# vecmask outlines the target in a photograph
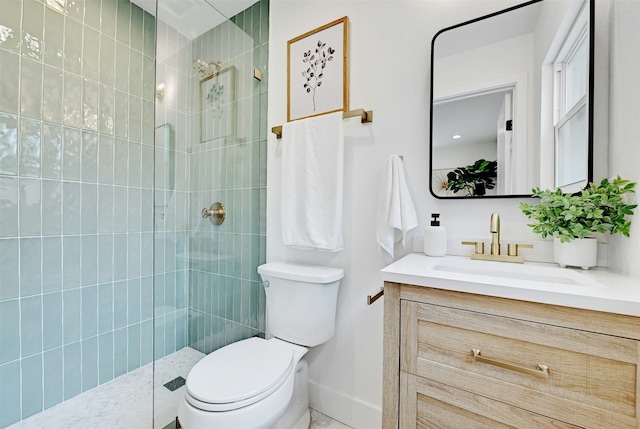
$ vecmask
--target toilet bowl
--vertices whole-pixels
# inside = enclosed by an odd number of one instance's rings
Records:
[[[272,263],[260,266],[258,270],[264,281],[268,313],[267,326],[274,326],[270,333],[275,336],[269,340],[253,337],[228,345],[209,354],[194,366],[187,377],[184,396],[179,403],[178,416],[181,426],[186,429],[308,429],[310,421],[308,398],[308,371],[307,364],[303,357],[311,347],[325,342],[333,336],[337,290],[343,271],[335,268],[316,267],[282,263]]]
[[[222,348],[208,355],[195,365],[187,379],[185,394],[179,405],[179,417],[182,427],[188,429],[249,429],[278,428],[276,423],[284,417],[284,413],[294,396],[296,374],[303,372],[306,379],[306,362],[300,361],[308,349],[276,339],[266,340],[259,338],[250,338]]]

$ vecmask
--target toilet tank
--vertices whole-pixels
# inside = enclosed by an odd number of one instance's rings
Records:
[[[337,297],[339,284],[344,275],[343,269],[278,262],[271,262],[258,267],[258,271],[264,282],[266,297],[267,319],[267,329],[270,334],[285,341],[309,347],[315,346],[325,342],[334,336]]]

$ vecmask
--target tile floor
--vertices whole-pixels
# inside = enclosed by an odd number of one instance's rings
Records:
[[[311,422],[310,429],[351,429],[351,427],[343,424],[331,418],[312,409],[311,412]]]
[[[349,426],[347,426],[315,410],[311,409],[311,423],[309,429],[353,429]],[[176,429],[175,422],[173,422],[163,428],[164,429]]]
[[[152,364],[149,364],[46,410],[29,418],[8,427],[7,429],[67,429],[71,428],[152,429],[153,425],[149,418],[152,413],[153,402],[150,393],[154,384]],[[192,348],[185,348],[154,363],[156,379],[153,389],[155,398],[155,414],[156,428],[173,429],[177,408],[178,400],[182,397],[184,386],[172,392],[162,385],[179,376],[186,378],[190,370],[204,355]],[[312,420],[310,429],[350,429],[344,425],[312,409],[311,416]]]

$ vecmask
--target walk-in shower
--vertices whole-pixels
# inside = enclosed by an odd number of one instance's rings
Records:
[[[255,268],[265,260],[266,114],[266,82],[253,79],[253,69],[267,70],[268,0],[252,1],[224,17],[203,0],[181,2],[189,6],[203,5],[197,25],[186,25],[174,9],[159,7],[157,17],[155,0],[66,1],[62,0],[1,0],[0,5],[0,428],[134,427],[139,428],[164,428],[174,419],[179,380],[201,356],[234,341],[264,332],[264,299]],[[202,209],[219,200],[227,210],[225,222],[217,226],[201,216]],[[214,80],[224,87],[213,106],[205,100]],[[202,80],[217,73],[217,79]]]

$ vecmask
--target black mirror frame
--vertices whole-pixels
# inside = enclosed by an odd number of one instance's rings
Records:
[[[492,195],[472,196],[440,196],[435,194],[433,190],[433,124],[434,102],[433,98],[434,90],[434,50],[436,39],[441,33],[518,9],[543,1],[544,0],[532,0],[527,2],[467,21],[442,29],[435,34],[431,42],[430,87],[429,150],[429,192],[434,198],[442,200],[477,199],[516,198],[529,198],[533,194]],[[594,114],[594,99],[595,29],[594,21],[595,15],[595,0],[587,0],[589,9],[589,57],[588,66],[589,70],[588,89],[588,173],[587,182],[593,182],[593,153],[594,147],[593,136]]]

